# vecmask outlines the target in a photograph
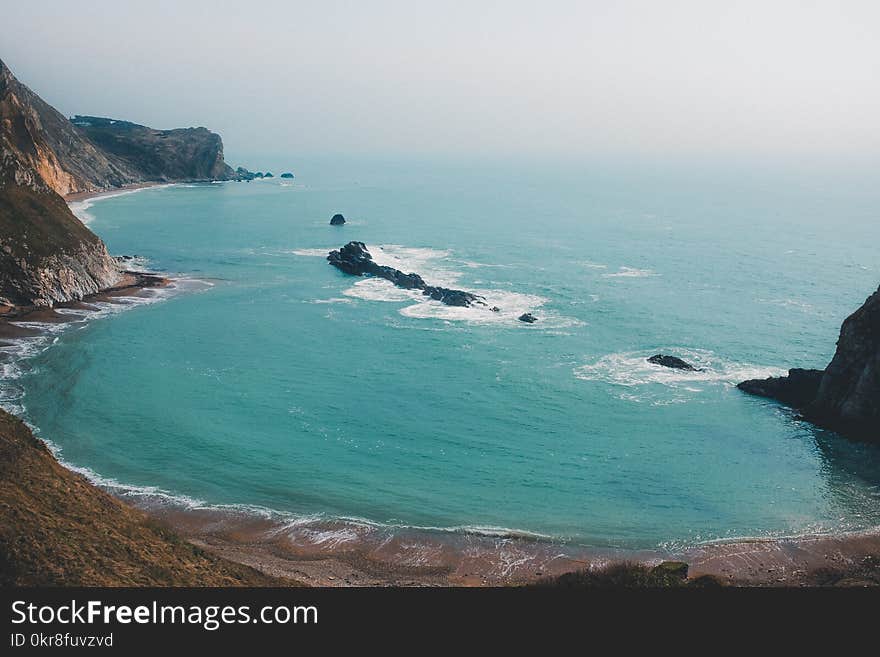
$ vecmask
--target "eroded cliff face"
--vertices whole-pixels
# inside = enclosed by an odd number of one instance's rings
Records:
[[[85,297],[117,284],[123,276],[116,260],[109,255],[103,242],[86,228],[71,212],[64,200],[52,189],[0,183],[0,303],[12,306],[48,306]]]
[[[825,370],[790,370],[788,376],[741,382],[738,387],[748,393],[775,399],[801,411],[806,419],[850,437],[880,443],[880,288],[860,308],[843,322],[835,355]]]
[[[161,131],[122,121],[78,116],[75,125],[14,77],[9,68],[0,60],[0,304],[18,306],[47,305],[79,299],[117,284],[122,274],[115,260],[108,254],[105,245],[73,215],[61,197],[72,193],[101,191],[133,183],[229,179],[236,175],[224,162],[222,138],[202,127]]]
[[[95,191],[138,181],[138,172],[128,168],[122,163],[114,162],[78,131],[67,119],[14,77],[8,67],[0,60],[0,158],[3,168],[20,177],[25,176],[19,183],[34,187],[33,181],[27,178],[29,170],[35,172],[45,184],[59,194]]]
[[[16,154],[17,163],[35,172],[49,187],[62,196],[74,193],[100,191],[135,183],[233,179],[236,173],[225,163],[222,138],[204,127],[158,130],[125,121],[96,117],[78,116],[70,121],[15,78],[8,67],[0,60],[0,163],[10,152]]]
[[[859,309],[844,321],[834,357],[825,370],[815,399],[809,409],[809,414],[826,421],[835,422],[845,431],[849,431],[880,440],[880,288]]]
[[[74,116],[72,122],[77,130],[122,167],[135,172],[141,181],[165,182],[203,180],[227,180],[235,176],[234,172],[224,161],[222,138],[204,127],[159,130],[121,120],[86,116]]]
[[[105,245],[74,216],[58,192],[89,190],[89,183],[81,177],[85,169],[67,169],[63,163],[70,151],[57,151],[51,146],[54,138],[46,128],[45,118],[51,121],[59,117],[46,110],[47,106],[15,79],[0,61],[0,304],[15,306],[46,306],[77,299],[115,285],[123,275],[117,263],[107,252]],[[96,151],[86,143],[86,154]]]

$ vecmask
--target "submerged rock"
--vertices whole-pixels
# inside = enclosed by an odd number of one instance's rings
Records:
[[[738,388],[751,394],[772,398],[801,411],[806,419],[852,438],[880,442],[880,288],[865,303],[843,322],[834,357],[825,370],[790,369],[788,376],[746,381],[739,384]]]
[[[424,295],[448,305],[466,307],[476,304],[485,305],[482,297],[469,292],[436,286],[429,286],[417,273],[405,273],[391,267],[380,265],[373,261],[372,256],[362,242],[352,241],[340,248],[329,253],[327,259],[329,263],[346,273],[359,276],[373,276],[383,278],[404,289],[420,289]]]
[[[536,317],[530,313],[524,313],[518,317],[518,320],[527,323],[534,323],[538,321]]]
[[[669,368],[687,371],[699,372],[703,370],[696,367],[677,357],[659,354],[647,358],[647,362]]]
[[[346,220],[342,214],[337,213],[333,215],[330,221],[330,225],[336,226],[345,224]]]

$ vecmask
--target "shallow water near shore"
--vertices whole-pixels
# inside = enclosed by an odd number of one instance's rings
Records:
[[[774,403],[745,396],[733,387],[740,380],[779,373],[789,366],[822,367],[831,357],[841,321],[878,285],[878,193],[857,184],[828,186],[820,178],[750,177],[734,171],[668,172],[549,168],[534,171],[507,165],[456,167],[441,163],[336,162],[302,161],[295,181],[182,185],[94,200],[88,207],[91,226],[116,254],[138,254],[152,269],[198,281],[122,314],[59,331],[6,374],[5,404],[15,404],[69,462],[142,503],[269,511],[286,519],[312,521],[318,545],[360,540],[359,527],[421,528],[439,533],[488,535],[603,548],[675,548],[715,539],[855,530],[880,525],[880,451],[813,428]],[[378,260],[438,284],[476,291],[501,310],[450,308],[384,281],[350,278],[326,264],[325,253],[353,239],[363,241]],[[655,352],[680,356],[704,370],[684,373],[645,362]],[[335,211],[349,219],[343,228],[327,225]],[[525,311],[540,318],[533,326],[516,320]]]

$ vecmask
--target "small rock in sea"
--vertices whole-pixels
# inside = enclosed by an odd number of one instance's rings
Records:
[[[330,225],[342,225],[346,223],[346,221],[343,215],[338,213],[334,214],[330,221]]]
[[[534,323],[538,321],[538,319],[530,313],[525,313],[518,317],[518,320],[527,323]]]
[[[270,172],[266,172],[263,177],[266,178],[270,178],[274,177],[272,173]]]
[[[657,354],[647,359],[648,362],[654,364],[669,368],[687,371],[699,372],[704,370],[694,367],[694,366],[679,358],[674,356],[670,356],[659,354]]]
[[[500,308],[496,306],[493,306],[491,309],[492,312],[500,312]]]
[[[294,178],[294,174],[290,172],[285,172],[280,175],[280,178],[288,179],[292,179]]]

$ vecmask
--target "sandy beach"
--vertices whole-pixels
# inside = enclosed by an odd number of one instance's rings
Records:
[[[79,192],[71,194],[65,195],[64,198],[68,203],[106,196],[116,195],[123,192],[132,191],[163,185],[167,183],[155,182],[148,182],[144,183],[134,183],[108,189],[100,190]]]
[[[223,509],[190,509],[136,498],[126,498],[197,546],[226,559],[249,566],[271,576],[315,586],[504,586],[537,583],[571,571],[600,569],[624,562],[653,566],[665,561],[683,561],[689,564],[689,577],[713,576],[719,583],[738,586],[876,585],[877,556],[880,552],[880,531],[833,535],[713,542],[678,551],[595,548],[566,545],[535,538],[383,527],[340,521],[291,521]]]

